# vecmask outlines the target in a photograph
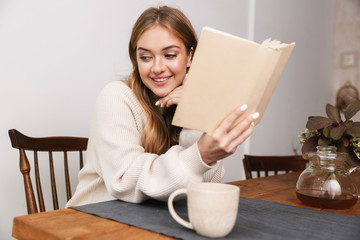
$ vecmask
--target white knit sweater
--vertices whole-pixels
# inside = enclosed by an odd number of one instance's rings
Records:
[[[116,199],[137,203],[141,202],[149,198],[153,198],[165,201],[174,190],[186,187],[191,182],[220,182],[224,174],[221,160],[211,167],[202,161],[197,144],[198,139],[202,133],[193,130],[183,129],[180,134],[179,145],[172,146],[167,152],[161,155],[145,152],[140,142],[142,132],[146,123],[146,115],[134,96],[131,89],[121,81],[113,81],[106,85],[99,95],[92,120],[85,165],[79,174],[79,183],[74,195],[67,204],[66,207]]]

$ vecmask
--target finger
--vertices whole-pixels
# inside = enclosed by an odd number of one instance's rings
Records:
[[[233,124],[244,112],[247,108],[248,106],[245,104],[241,105],[243,106],[237,108],[227,116],[213,132],[214,136],[221,135],[228,132],[228,131]]]
[[[180,99],[181,98],[174,98],[170,99],[170,100],[166,102],[166,107],[170,107],[171,106],[179,103]]]
[[[159,99],[155,104],[156,106],[165,107],[170,100],[172,99],[174,94],[172,93],[174,92],[171,93],[167,96]]]
[[[170,92],[168,96],[161,98],[155,103],[156,106],[165,107],[169,107],[172,105],[177,104],[179,103],[183,88],[183,86],[180,86],[176,88],[171,92]]]
[[[227,134],[223,134],[223,135],[220,141],[223,148],[230,152],[235,151],[238,145],[242,143],[242,142],[246,140],[247,136],[246,133],[244,136],[244,134],[250,127],[254,127],[253,123],[255,120],[259,115],[258,113],[255,113],[247,117],[235,125]]]
[[[155,106],[162,107],[160,108],[164,107],[166,102],[169,101],[166,99],[170,97],[167,97],[169,96],[162,98],[158,100],[155,104]]]
[[[254,129],[255,125],[254,121],[259,117],[259,113],[256,112],[248,117],[243,121],[237,124],[237,126],[235,127],[233,132],[237,132],[240,133],[236,135],[236,134],[233,135],[233,139],[231,141],[231,147],[236,147],[245,141],[252,133]],[[241,132],[239,132],[239,130],[237,128],[241,129]],[[245,129],[244,127],[245,124]]]
[[[240,135],[232,141],[229,147],[231,148],[235,148],[235,149],[241,144],[252,134],[254,130],[254,127],[251,123],[248,128],[244,131],[243,131],[241,135]]]
[[[250,115],[235,125],[228,133],[229,140],[232,141],[235,139],[247,129],[248,129],[250,125],[253,125],[254,121],[259,117],[259,113],[257,112],[256,112],[251,115]]]
[[[158,100],[155,104],[155,105],[163,108],[164,107],[169,107],[175,104],[179,104],[178,103],[180,99],[179,97],[171,97],[169,96]]]

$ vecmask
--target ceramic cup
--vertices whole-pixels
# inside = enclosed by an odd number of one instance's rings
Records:
[[[197,183],[193,184],[190,184],[188,188],[180,189],[173,192],[168,199],[168,206],[171,216],[180,224],[187,228],[195,230],[197,234],[211,238],[218,238],[223,237],[229,234],[233,228],[236,221],[239,201],[239,187],[232,185],[220,183]],[[173,201],[175,197],[183,194],[187,195],[187,202],[188,214],[190,222],[183,219],[175,212],[173,205]]]

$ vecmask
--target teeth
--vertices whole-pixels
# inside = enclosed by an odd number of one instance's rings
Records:
[[[156,79],[152,79],[157,82],[162,82],[168,79],[169,78],[158,78]]]

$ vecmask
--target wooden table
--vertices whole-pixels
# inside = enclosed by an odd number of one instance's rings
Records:
[[[169,237],[125,224],[102,218],[74,210],[70,209],[59,210],[23,216],[15,217],[13,223],[13,231],[12,236],[18,239],[28,240],[49,239],[59,240],[60,239],[74,240],[87,239],[105,240],[118,239],[174,239]],[[308,207],[300,202],[297,198],[295,192],[295,185],[300,172],[293,173],[261,178],[233,182],[229,183],[240,187],[240,195],[243,197],[254,198],[272,201],[295,206]],[[351,215],[360,216],[360,201],[358,201],[355,206],[350,209],[337,210],[333,209],[322,209],[314,208],[323,211],[328,211]],[[360,183],[360,174],[356,174],[356,181]]]

